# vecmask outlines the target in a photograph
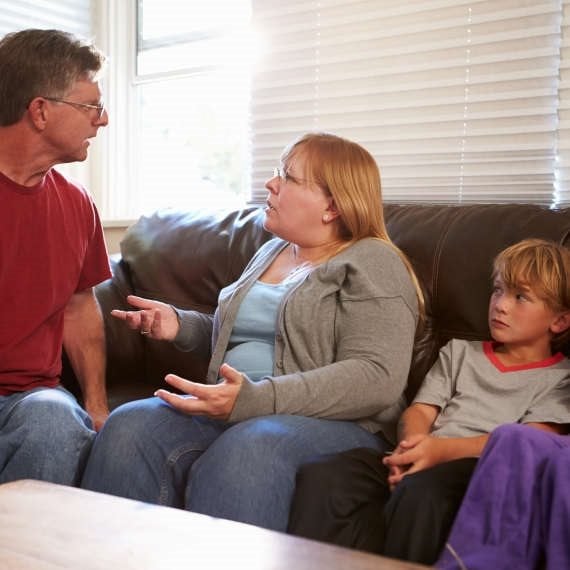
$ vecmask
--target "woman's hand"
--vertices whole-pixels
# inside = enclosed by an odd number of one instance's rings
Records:
[[[138,309],[133,311],[112,310],[111,315],[126,322],[129,327],[134,330],[138,330],[144,335],[157,340],[174,340],[180,328],[178,318],[173,308],[168,304],[132,295],[127,296],[128,303]]]
[[[155,395],[176,409],[184,413],[194,415],[204,415],[214,419],[227,420],[233,409],[243,382],[243,375],[227,364],[223,364],[220,368],[220,375],[224,380],[214,385],[207,385],[186,380],[173,374],[169,374],[165,378],[167,383],[183,392],[185,395],[178,395],[163,389],[156,390]]]

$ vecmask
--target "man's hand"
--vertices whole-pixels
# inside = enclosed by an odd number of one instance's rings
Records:
[[[93,424],[93,428],[96,432],[100,431],[109,415],[109,411],[108,407],[106,403],[96,405],[92,405],[87,402],[85,404],[85,408],[91,419]]]
[[[112,310],[111,315],[121,320],[125,321],[129,328],[140,331],[144,335],[157,340],[174,340],[179,330],[179,325],[178,318],[173,308],[168,304],[132,295],[127,296],[128,303],[138,309],[133,311]]]
[[[185,395],[178,395],[163,389],[156,390],[155,395],[176,409],[184,413],[194,415],[204,415],[214,419],[227,420],[233,409],[243,382],[243,375],[227,364],[223,364],[220,368],[220,375],[224,380],[214,385],[207,385],[187,380],[173,374],[169,374],[165,378],[167,383],[183,392]]]

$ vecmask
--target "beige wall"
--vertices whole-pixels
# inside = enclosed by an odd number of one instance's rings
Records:
[[[104,234],[107,247],[109,254],[120,253],[120,242],[124,235],[129,225],[116,225],[108,226],[104,224]]]

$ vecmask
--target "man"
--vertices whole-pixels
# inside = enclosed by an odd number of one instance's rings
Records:
[[[109,121],[102,103],[98,76],[104,64],[104,56],[92,45],[62,31],[30,29],[5,35],[0,41],[0,482],[24,478],[40,479],[63,484],[76,484],[96,431],[100,429],[109,414],[104,380],[105,362],[103,321],[92,287],[110,276],[108,259],[98,214],[92,201],[84,189],[69,181],[53,168],[55,164],[86,160],[90,140]],[[85,407],[84,411],[72,395],[60,386],[62,346],[64,347],[80,383]]]

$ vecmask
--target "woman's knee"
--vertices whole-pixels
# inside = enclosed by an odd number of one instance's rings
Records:
[[[228,462],[244,462],[243,468],[258,469],[254,464],[260,462],[266,465],[270,465],[277,461],[286,460],[294,453],[294,449],[300,445],[287,425],[275,420],[275,417],[263,417],[236,424],[229,429],[215,442],[213,449],[218,454],[223,454]]]
[[[156,430],[156,419],[160,414],[160,408],[156,408],[156,403],[152,401],[154,399],[146,399],[129,402],[115,409],[110,415],[104,425],[102,430],[98,436],[98,440],[104,440],[109,439],[116,443],[122,441],[135,443],[137,441],[149,441],[149,436]]]
[[[194,506],[204,503],[206,494],[203,488],[218,488],[217,497],[213,500],[209,492],[209,503],[218,501],[228,503],[224,496],[238,492],[252,503],[264,503],[270,495],[273,501],[289,501],[295,482],[295,477],[299,463],[299,443],[287,426],[271,417],[265,417],[239,423],[233,426],[220,435],[192,467],[188,493]]]

